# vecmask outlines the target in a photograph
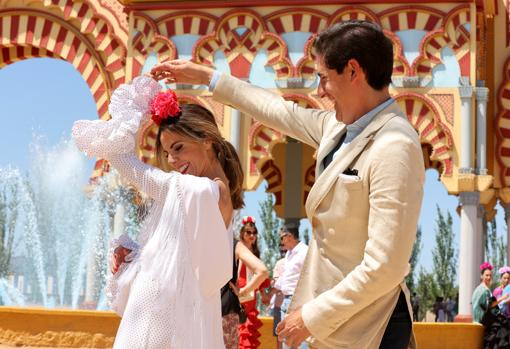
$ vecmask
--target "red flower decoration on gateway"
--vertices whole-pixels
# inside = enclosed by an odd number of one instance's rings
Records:
[[[159,92],[153,99],[150,104],[150,110],[152,115],[152,119],[155,124],[159,126],[165,120],[169,117],[174,117],[178,118],[181,114],[181,110],[178,102],[176,93],[172,90],[168,90],[164,92]]]

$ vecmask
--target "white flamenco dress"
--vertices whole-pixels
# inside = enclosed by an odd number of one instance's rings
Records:
[[[220,290],[232,277],[232,231],[226,228],[218,206],[219,189],[216,183],[209,179],[173,172],[167,173],[143,163],[134,155],[135,137],[141,122],[148,118],[149,102],[160,90],[160,85],[149,77],[137,77],[129,84],[122,85],[113,93],[109,109],[112,120],[77,121],[73,127],[73,136],[78,147],[89,156],[107,159],[126,181],[130,182],[152,199],[152,205],[142,227],[137,244],[124,235],[114,242],[134,251],[126,259],[131,261],[121,265],[118,272],[109,278],[107,286],[107,295],[110,305],[122,318],[114,344],[116,349],[224,349],[222,329]]]

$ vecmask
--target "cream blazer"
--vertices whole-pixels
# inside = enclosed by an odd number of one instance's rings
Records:
[[[378,348],[401,290],[406,294],[410,317],[412,313],[404,278],[409,272],[409,261],[415,237],[423,193],[424,163],[419,137],[395,102],[377,114],[368,126],[349,144],[343,148],[324,171],[322,161],[346,131],[346,125],[336,120],[334,112],[301,108],[296,103],[285,101],[282,97],[224,74],[217,82],[213,94],[216,100],[232,106],[268,126],[278,130],[317,149],[316,180],[307,198],[306,209],[313,231],[308,252],[290,309],[302,308],[303,321],[311,333],[310,342],[317,349],[360,348]],[[347,168],[358,170],[358,176],[344,174]]]

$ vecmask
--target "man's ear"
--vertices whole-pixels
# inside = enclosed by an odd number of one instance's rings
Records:
[[[356,59],[350,59],[348,62],[348,68],[350,71],[350,79],[351,81],[358,77],[363,71],[359,63]]]

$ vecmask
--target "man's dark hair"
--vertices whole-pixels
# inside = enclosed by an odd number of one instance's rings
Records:
[[[376,90],[380,90],[390,84],[393,67],[393,46],[391,40],[385,36],[381,28],[377,25],[371,22],[356,20],[350,20],[333,25],[317,35],[314,41],[313,46],[315,54],[322,57],[327,68],[336,70],[339,74],[343,73],[345,67],[350,59],[355,59],[359,63],[365,74],[369,85]]]
[[[282,231],[285,232],[290,233],[294,238],[294,239],[299,241],[299,230],[297,227],[284,225],[282,228]]]

